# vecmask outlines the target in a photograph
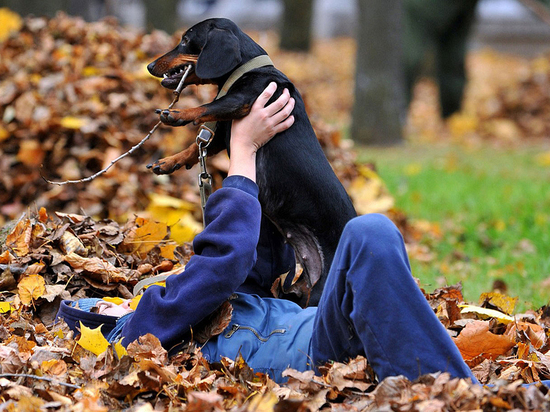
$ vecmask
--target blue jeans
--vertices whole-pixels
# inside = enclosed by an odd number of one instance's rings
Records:
[[[403,375],[412,380],[423,374],[444,370],[455,377],[469,377],[476,381],[448,333],[434,313],[412,276],[407,254],[401,234],[392,222],[383,215],[373,214],[359,217],[349,222],[342,235],[319,305],[313,329],[312,344],[312,356],[316,365],[330,359],[340,361],[358,355],[365,355],[381,381],[388,376]]]
[[[348,223],[342,235],[318,308],[301,309],[292,302],[279,299],[261,298],[255,295],[240,294],[233,304],[234,309],[232,321],[220,336],[206,344],[203,351],[209,360],[216,361],[221,355],[233,358],[240,352],[253,369],[268,372],[279,382],[283,368],[290,367],[302,371],[330,360],[343,361],[358,355],[365,355],[381,381],[388,376],[403,375],[412,380],[423,374],[445,370],[455,377],[469,377],[476,381],[456,346],[432,310],[412,277],[402,237],[393,223],[383,215],[371,214],[356,218]]]

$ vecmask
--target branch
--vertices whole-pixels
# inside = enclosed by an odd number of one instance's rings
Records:
[[[64,386],[75,389],[80,389],[81,387],[77,385],[72,384],[58,381],[52,378],[41,376],[34,375],[30,374],[22,374],[2,373],[4,374],[0,374],[0,378],[7,378],[14,377],[16,378],[21,377],[30,378],[40,380],[48,381],[48,382]]]
[[[113,160],[111,162],[107,167],[88,177],[76,180],[56,181],[52,181],[46,178],[40,173],[42,178],[49,184],[62,185],[79,183],[88,182],[107,172],[113,165],[125,157],[133,153],[145,143],[163,122],[159,121],[155,125],[143,139],[129,150]],[[177,103],[182,90],[184,86],[184,82],[190,71],[193,66],[188,65],[175,91],[174,90],[175,97],[168,107],[169,110]]]

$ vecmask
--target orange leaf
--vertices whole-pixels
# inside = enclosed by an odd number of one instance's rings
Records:
[[[39,275],[34,274],[22,278],[18,285],[18,293],[22,303],[27,306],[31,305],[33,301],[41,297],[46,291],[45,286],[45,282],[43,277]]]
[[[36,140],[23,140],[20,144],[18,153],[17,154],[17,159],[21,162],[27,166],[32,167],[37,167],[43,162],[45,155],[45,151],[42,147],[40,142]]]
[[[500,355],[507,353],[511,348],[515,346],[515,341],[507,335],[498,335],[494,334],[489,331],[489,322],[485,321],[474,321],[467,324],[458,337],[454,339],[455,343],[459,349],[464,359],[468,361],[480,356],[493,360]]]
[[[65,374],[67,371],[67,364],[62,360],[54,359],[50,359],[52,360],[43,361],[41,365],[42,371],[50,375],[57,375],[57,376]]]
[[[10,263],[12,259],[11,255],[7,249],[4,253],[0,254],[0,264],[8,264]]]
[[[32,236],[32,227],[31,220],[27,218],[28,219],[21,219],[17,224],[10,234],[6,237],[6,243],[7,247],[12,249],[16,255],[20,257],[24,256],[28,254],[30,250],[30,245]]]
[[[48,219],[48,215],[46,209],[43,207],[42,206],[39,210],[38,214],[39,220],[40,222],[45,223]]]

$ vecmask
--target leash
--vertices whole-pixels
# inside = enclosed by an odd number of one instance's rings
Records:
[[[217,121],[203,123],[199,129],[196,139],[196,143],[199,148],[199,159],[200,171],[198,177],[198,183],[200,195],[203,221],[203,227],[206,227],[205,216],[205,208],[208,198],[212,192],[212,177],[208,172],[206,167],[207,149],[213,138],[217,127]],[[266,55],[262,55],[254,58],[242,65],[233,71],[220,90],[214,100],[216,100],[226,95],[229,90],[234,84],[239,79],[246,73],[254,69],[269,66],[273,66],[272,60]]]

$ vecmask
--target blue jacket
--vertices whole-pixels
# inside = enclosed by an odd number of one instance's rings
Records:
[[[194,252],[183,273],[170,276],[166,282],[166,287],[152,286],[145,291],[136,310],[125,323],[122,330],[123,343],[127,344],[147,333],[155,335],[166,349],[172,349],[190,338],[190,329],[211,313],[236,292],[241,291],[231,303],[234,309],[231,323],[221,335],[207,343],[204,349],[205,356],[212,361],[218,361],[221,355],[235,358],[239,351],[251,367],[260,371],[273,371],[272,375],[279,381],[281,371],[289,366],[299,370],[308,369],[308,356],[313,324],[316,308],[302,309],[294,303],[286,300],[260,297],[267,296],[271,283],[278,270],[283,270],[293,255],[287,250],[274,252],[269,244],[262,249],[269,256],[262,256],[257,263],[257,249],[262,221],[261,207],[258,200],[258,188],[254,182],[242,176],[231,176],[224,180],[223,187],[212,194],[207,202],[205,214],[207,225],[204,231],[194,238]],[[282,264],[277,262],[279,256],[270,256],[269,253],[283,255]],[[269,272],[263,278],[259,272],[262,268]]]

